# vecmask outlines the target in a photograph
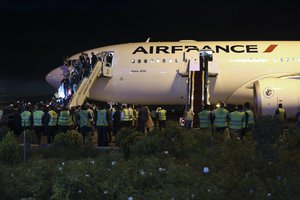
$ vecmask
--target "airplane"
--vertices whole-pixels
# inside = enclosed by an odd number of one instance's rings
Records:
[[[189,78],[183,73],[189,70],[189,63],[198,59],[199,52],[203,50],[212,50],[214,59],[208,63],[209,99],[210,104],[216,104],[220,101],[230,104],[243,104],[248,101],[254,106],[257,116],[273,115],[279,103],[282,103],[289,118],[294,118],[300,106],[300,41],[205,41],[183,40],[172,42],[152,42],[148,40],[145,42],[130,43],[111,45],[88,50],[83,52],[89,55],[93,52],[98,55],[102,63],[103,76],[98,77],[90,88],[88,98],[93,100],[109,102],[119,102],[131,104],[156,105],[185,105],[188,97],[187,83]],[[70,68],[63,64],[46,75],[47,82],[58,89],[64,75]],[[78,60],[81,53],[70,56],[70,60]]]

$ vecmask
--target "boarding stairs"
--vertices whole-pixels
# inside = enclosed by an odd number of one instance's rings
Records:
[[[88,77],[84,77],[79,84],[77,91],[73,94],[68,103],[67,106],[69,108],[80,105],[82,105],[89,96],[90,98],[90,90],[91,88],[94,84],[97,79],[97,78],[108,77],[108,78],[112,77],[112,71],[111,67],[108,67],[106,63],[100,60],[95,64],[95,65]]]
[[[179,74],[183,77],[187,77],[187,87],[186,107],[189,106],[195,112],[193,123],[193,127],[197,127],[199,122],[198,115],[200,111],[202,106],[209,104],[209,83],[208,76],[209,78],[208,69],[208,62],[212,60],[212,52],[209,50],[200,50],[200,51],[190,53],[184,55],[183,63],[179,69]]]

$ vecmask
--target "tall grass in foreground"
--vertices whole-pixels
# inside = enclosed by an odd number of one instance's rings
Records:
[[[281,129],[276,127],[276,123],[267,117],[259,122],[254,130],[246,136],[246,140],[229,139],[216,133],[212,144],[211,138],[212,134],[211,130],[204,131],[197,129],[188,130],[180,127],[175,123],[169,123],[167,129],[163,131],[156,129],[145,135],[131,129],[123,129],[118,133],[117,140],[120,150],[115,150],[103,152],[93,149],[83,151],[84,147],[71,148],[58,146],[32,152],[32,158],[26,163],[20,163],[16,165],[5,164],[0,166],[0,190],[2,199],[19,199],[32,197],[36,199],[125,199],[131,197],[135,199],[164,199],[277,199],[298,199],[300,193],[298,189],[300,185],[300,156],[299,152],[300,136],[300,131],[290,126],[281,136]],[[48,150],[57,154],[47,153]],[[73,157],[69,154],[78,155]]]

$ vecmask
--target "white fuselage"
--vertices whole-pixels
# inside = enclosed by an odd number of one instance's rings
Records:
[[[269,41],[211,42],[183,41],[177,42],[155,42],[133,43],[115,45],[84,51],[87,53],[94,52],[98,53],[106,51],[113,52],[113,59],[112,64],[113,76],[110,78],[98,78],[91,89],[89,98],[100,101],[115,102],[138,104],[166,104],[170,105],[181,104],[185,104],[187,95],[187,78],[180,75],[178,71],[184,67],[184,59],[189,59],[189,52],[197,51],[195,49],[207,49],[211,48],[214,52],[213,57],[213,61],[209,63],[209,73],[217,74],[217,76],[209,78],[210,83],[209,88],[210,102],[215,103],[221,101],[232,104],[240,104],[246,101],[253,103],[253,83],[258,80],[268,77],[279,77],[297,73],[299,72],[300,58],[300,42],[296,41]],[[80,55],[76,54],[69,59],[77,59]],[[47,80],[51,83],[50,74]],[[57,86],[57,82],[51,84]]]

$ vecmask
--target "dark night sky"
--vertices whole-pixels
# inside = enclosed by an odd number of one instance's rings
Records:
[[[27,90],[37,90],[36,95],[51,91],[44,78],[49,71],[62,64],[62,58],[89,49],[112,44],[143,41],[150,37],[152,41],[174,41],[182,39],[205,40],[299,40],[300,36],[299,19],[300,1],[294,0],[276,1],[278,0],[227,1],[218,2],[209,0],[205,3],[200,4],[201,1],[190,0],[178,1],[173,1],[113,0],[102,1],[92,0],[22,0],[0,0],[0,20],[1,24],[0,37],[1,44],[0,75],[0,94],[10,90],[21,95],[20,88],[24,94]],[[7,81],[1,80],[8,80],[13,81],[22,81],[27,87]],[[41,89],[36,88],[37,83],[40,83]],[[32,89],[29,85],[35,85]],[[12,91],[7,95],[13,95]]]

